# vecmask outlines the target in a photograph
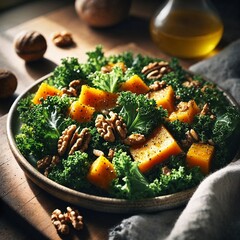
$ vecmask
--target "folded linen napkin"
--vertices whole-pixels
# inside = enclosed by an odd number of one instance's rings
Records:
[[[145,214],[135,215],[129,218],[125,219],[118,225],[114,228],[110,230],[109,237],[110,240],[140,240],[165,239],[169,240],[176,239],[184,240],[211,239],[229,239],[236,240],[240,238],[240,159],[219,170],[208,177],[201,183],[185,208],[181,208],[159,212],[152,214]],[[191,71],[202,75],[215,82],[221,87],[232,95],[240,105],[240,39],[230,45],[218,54],[211,58],[200,62],[190,67]]]

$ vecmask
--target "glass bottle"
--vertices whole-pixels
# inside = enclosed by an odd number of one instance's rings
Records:
[[[150,32],[153,40],[161,50],[173,56],[185,58],[192,58],[201,57],[207,54],[213,50],[219,42],[223,33],[223,24],[216,11],[208,0],[169,0],[163,7],[159,9],[155,16],[151,19],[150,26]]]

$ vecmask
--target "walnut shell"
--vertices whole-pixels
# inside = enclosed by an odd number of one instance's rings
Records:
[[[33,61],[41,59],[46,51],[47,47],[47,43],[46,40],[43,35],[35,31],[25,31],[23,32],[22,32],[16,37],[14,45],[15,45],[15,50],[19,57],[23,59],[27,62]]]
[[[0,69],[0,98],[6,98],[11,96],[15,91],[17,87],[17,79],[15,75],[11,72],[5,69]]]
[[[76,0],[75,5],[75,9],[77,13],[83,21],[85,21],[89,26],[98,27],[105,27],[112,26],[120,22],[126,18],[128,16],[131,5],[131,0],[113,0],[115,1],[109,0]]]

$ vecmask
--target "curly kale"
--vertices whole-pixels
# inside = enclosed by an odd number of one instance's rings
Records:
[[[132,161],[131,157],[125,152],[124,152],[120,150],[116,152],[115,151],[114,157],[112,162],[114,166],[114,168],[117,174],[117,178],[112,182],[111,190],[110,194],[118,198],[132,199],[136,199],[148,197],[152,197],[153,193],[151,189],[149,188],[149,184],[145,177],[139,171],[137,162]]]
[[[116,55],[112,55],[108,57],[107,56],[107,61],[111,63],[123,62],[127,68],[131,68],[133,63],[134,57],[132,52],[123,52],[123,53]]]
[[[191,169],[188,169],[184,166],[179,166],[179,167],[175,169],[175,168],[171,169],[170,173],[168,174],[160,174],[159,178],[156,178],[149,186],[152,190],[156,196],[166,195],[192,188],[198,185],[204,177],[199,168],[200,167],[195,167]]]
[[[194,121],[192,127],[196,132],[200,140],[200,141],[205,142],[208,140],[212,138],[212,131],[215,121],[210,115],[197,115],[196,117],[195,115]]]
[[[20,118],[22,125],[20,129],[20,133],[16,137],[16,142],[18,147],[25,157],[29,157],[34,158],[37,160],[44,156],[48,155],[55,154],[57,150],[57,142],[60,135],[63,130],[74,121],[66,116],[67,111],[70,104],[69,98],[63,97],[53,96],[55,97],[49,97],[40,104],[32,104],[32,102],[24,100],[19,103],[18,111],[20,112]],[[27,109],[27,111],[23,111],[23,109]]]
[[[84,190],[89,188],[90,184],[87,179],[87,175],[91,164],[91,162],[88,157],[88,154],[80,151],[76,151],[73,155],[69,155],[66,159],[62,159],[61,162],[53,167],[48,176],[49,178],[58,183],[67,187],[69,187],[76,190]]]
[[[90,80],[93,87],[109,92],[114,93],[119,91],[120,85],[124,80],[123,76],[123,72],[121,68],[116,66],[117,67],[113,67],[112,71],[109,73],[102,73],[101,71],[97,71],[89,75],[88,78]]]
[[[143,95],[137,95],[130,92],[122,92],[119,97],[117,102],[119,109],[119,114],[123,117],[124,121],[127,125],[128,133],[139,133],[144,135],[148,135],[152,130],[162,122],[163,122],[163,118],[167,116],[167,112],[161,107],[157,107],[155,100],[148,99]]]
[[[48,81],[49,84],[54,86],[60,89],[68,86],[71,81],[78,79],[85,79],[85,75],[77,58],[71,57],[73,58],[66,58],[62,59],[61,64],[62,65],[57,66],[53,72],[52,76],[49,77],[47,81]]]
[[[188,123],[182,122],[178,120],[176,120],[171,122],[167,121],[166,120],[165,125],[171,133],[175,140],[176,139],[179,143],[187,137],[185,136],[187,131],[190,130],[190,125]]]

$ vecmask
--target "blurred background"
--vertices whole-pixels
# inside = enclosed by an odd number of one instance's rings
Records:
[[[65,5],[74,4],[74,0],[13,0],[0,0],[0,31],[3,31],[17,25],[34,17],[36,17],[61,7]],[[210,0],[218,11],[224,23],[224,35],[222,41],[224,45],[235,40],[240,37],[240,0]],[[144,15],[138,17],[145,18],[143,19],[149,20],[159,6],[165,2],[165,0],[132,0],[132,8],[135,11],[131,11],[131,15],[135,16],[139,12],[135,9],[144,9]]]

